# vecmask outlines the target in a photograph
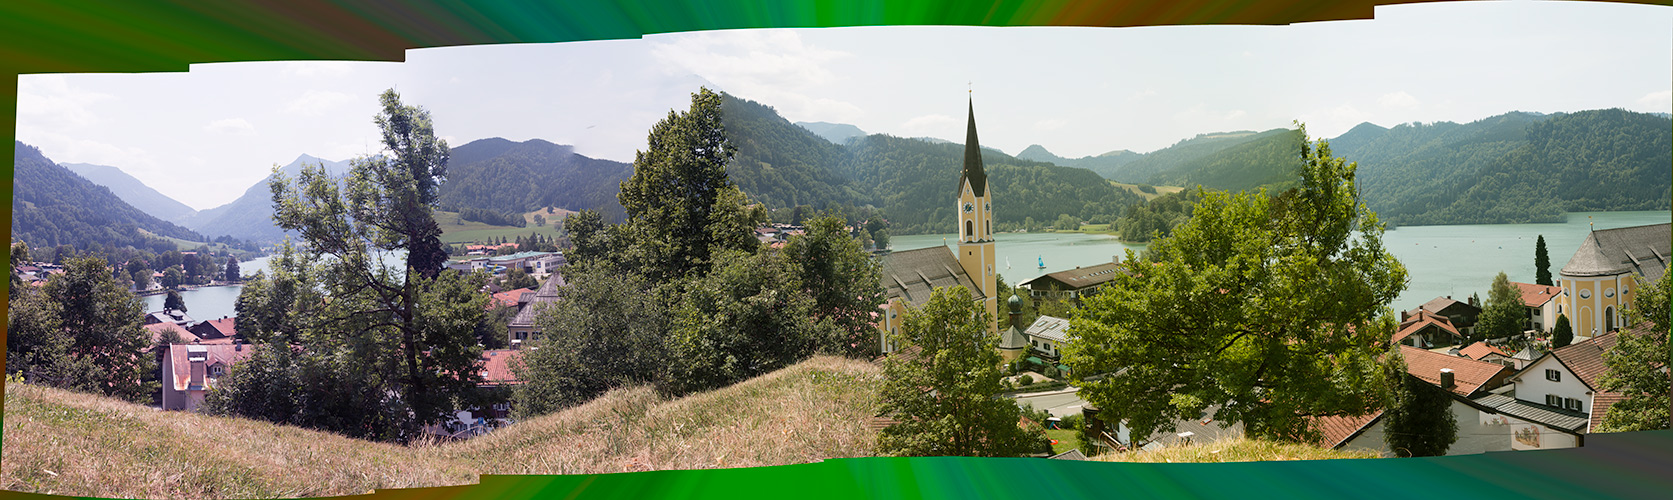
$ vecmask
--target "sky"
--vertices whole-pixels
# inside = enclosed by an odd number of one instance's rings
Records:
[[[717,31],[656,35],[634,40],[480,46],[411,50],[405,62],[251,62],[194,65],[187,73],[19,75],[17,138],[57,162],[116,166],[161,192],[201,211],[231,202],[271,171],[306,154],[337,161],[378,152],[377,94],[394,87],[405,102],[430,110],[437,133],[455,147],[481,138],[536,139],[575,146],[582,155],[631,163],[655,122],[689,106],[690,93],[704,85],[773,107],[789,121],[847,123],[872,133],[962,141],[967,100],[973,102],[982,145],[1015,154],[1034,143],[1068,159],[1125,149],[1146,154],[1203,133],[1288,127],[1300,120],[1313,138],[1333,138],[1364,121],[1384,126],[1445,121],[1464,123],[1511,111],[1552,113],[1604,108],[1673,113],[1673,7],[1575,2],[1504,1],[1377,7],[1374,20],[1318,22],[1283,26],[1201,26],[1110,28],[879,27]]]

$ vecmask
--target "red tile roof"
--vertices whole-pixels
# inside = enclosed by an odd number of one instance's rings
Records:
[[[1557,294],[1561,292],[1561,287],[1515,282],[1511,282],[1519,291],[1523,302],[1526,306],[1533,307],[1538,307],[1555,298]]]
[[[1455,336],[1459,335],[1457,329],[1453,326],[1448,318],[1419,308],[1403,322],[1400,328],[1390,341],[1397,344],[1407,337],[1420,331],[1426,327],[1432,325],[1450,333]]]
[[[1620,393],[1610,392],[1598,392],[1593,396],[1588,432],[1597,432],[1597,431],[1609,409],[1614,404],[1622,400],[1624,396]]]
[[[510,385],[519,383],[512,368],[512,361],[521,358],[524,351],[503,349],[501,350],[485,350],[482,357],[484,361],[482,373],[486,385]]]
[[[1322,434],[1322,445],[1328,448],[1339,448],[1382,416],[1383,411],[1379,410],[1373,413],[1359,417],[1341,416],[1334,416],[1315,418],[1314,422]]]
[[[492,294],[492,297],[488,304],[488,308],[501,307],[516,307],[522,294],[526,292],[534,292],[535,289],[526,287],[517,289],[499,292]]]
[[[1461,350],[1459,354],[1475,360],[1480,360],[1490,354],[1495,354],[1504,357],[1510,357],[1510,355],[1495,347],[1489,345],[1481,341],[1477,341]]]
[[[1602,391],[1598,379],[1608,371],[1602,355],[1616,344],[1619,332],[1612,332],[1554,350],[1550,353],[1557,358],[1589,387],[1595,391]]]
[[[1406,361],[1408,373],[1440,387],[1440,370],[1444,368],[1452,368],[1455,387],[1451,388],[1453,392],[1468,397],[1480,390],[1489,390],[1499,387],[1512,372],[1511,368],[1500,364],[1475,360],[1463,357],[1433,352],[1409,346],[1401,346],[1401,351]]]

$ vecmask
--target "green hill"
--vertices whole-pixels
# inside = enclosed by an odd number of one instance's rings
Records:
[[[1264,187],[1272,191],[1280,191],[1294,185],[1299,179],[1297,172],[1301,166],[1300,153],[1305,139],[1299,130],[1277,129],[1250,136],[1247,140],[1214,152],[1187,160],[1169,169],[1151,176],[1150,184],[1193,187],[1199,185],[1206,188],[1233,191],[1254,190]]]
[[[1237,131],[1205,134],[1200,134],[1192,138],[1183,140],[1171,146],[1145,154],[1112,173],[1111,180],[1129,183],[1143,183],[1156,184],[1151,180],[1158,175],[1225,149],[1257,138],[1257,133],[1253,131]]]
[[[1331,141],[1334,155],[1359,163],[1360,186],[1368,206],[1385,220],[1404,225],[1437,224],[1553,222],[1562,221],[1566,211],[1669,209],[1673,178],[1673,122],[1664,117],[1615,109],[1548,115],[1514,112],[1468,123],[1404,124],[1386,129],[1366,123]]]
[[[155,235],[195,241],[206,241],[199,233],[159,219],[128,204],[105,187],[97,185],[46,158],[38,149],[20,142],[15,142],[11,233],[14,241],[25,241],[33,248],[44,249],[66,244],[84,249],[95,243],[103,246],[144,248],[159,252],[174,249],[173,243],[141,235],[142,230]]]
[[[612,220],[620,220],[626,216],[616,197],[620,183],[632,174],[631,164],[587,157],[576,153],[572,147],[535,139],[518,143],[499,138],[477,140],[451,149],[447,180],[439,187],[438,198],[442,210],[457,211],[462,208],[474,208],[509,214],[523,213],[548,207],[571,210],[596,209]]]
[[[1144,155],[1127,150],[1119,150],[1107,152],[1096,156],[1087,156],[1079,158],[1065,158],[1057,155],[1039,145],[1031,145],[1015,156],[1020,159],[1050,163],[1060,166],[1088,169],[1107,179],[1115,180],[1117,174],[1122,168],[1144,156]]]

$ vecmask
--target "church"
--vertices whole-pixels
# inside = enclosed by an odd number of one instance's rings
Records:
[[[886,297],[879,323],[882,352],[889,353],[897,348],[889,342],[890,336],[899,329],[902,316],[909,306],[916,308],[926,304],[936,288],[962,286],[969,290],[971,301],[980,302],[991,318],[997,318],[997,294],[993,229],[993,207],[978,140],[972,101],[970,106],[962,169],[956,193],[956,204],[958,241],[956,247],[939,246],[891,253],[882,258],[882,278]],[[989,324],[990,330],[997,335],[997,324]]]

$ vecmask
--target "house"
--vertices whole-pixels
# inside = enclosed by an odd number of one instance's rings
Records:
[[[568,285],[561,274],[552,274],[536,292],[523,292],[518,299],[518,312],[508,323],[508,331],[509,341],[513,349],[519,349],[524,344],[538,338],[542,334],[537,323],[539,310],[547,305],[559,299],[558,289]]]
[[[958,242],[955,248],[941,246],[891,253],[882,257],[882,284],[885,291],[885,309],[880,324],[879,345],[883,353],[895,350],[890,338],[900,325],[900,316],[909,308],[925,304],[937,287],[963,286],[969,291],[971,300],[979,302],[990,318],[998,318],[998,307],[993,228],[993,212],[988,181],[982,161],[972,103],[969,110],[963,162],[956,193],[956,205]],[[1000,332],[996,320],[988,327],[995,337]]]
[[[161,311],[147,313],[143,323],[147,325],[161,323],[171,323],[182,326],[186,326],[194,323],[194,319],[187,315],[185,311],[169,309]]]
[[[1558,297],[1560,313],[1569,317],[1577,340],[1594,337],[1621,328],[1624,324],[1623,307],[1629,307],[1635,295],[1631,292],[1640,284],[1636,278],[1651,281],[1661,278],[1673,253],[1673,222],[1651,225],[1591,231],[1564,267],[1560,270],[1558,283],[1562,290]]]
[[[1114,278],[1116,273],[1121,271],[1122,267],[1117,260],[1111,262],[1088,267],[1078,267],[1074,269],[1050,273],[1018,283],[1017,287],[1029,290],[1030,297],[1038,304],[1045,299],[1074,301],[1077,305],[1082,298],[1095,294],[1100,287]]]
[[[1513,372],[1507,366],[1408,347],[1401,347],[1407,362],[1407,374],[1439,387],[1446,387],[1452,400],[1449,408],[1458,424],[1457,439],[1448,449],[1447,455],[1471,454],[1511,450],[1579,447],[1581,440],[1575,427],[1580,421],[1573,412],[1550,411],[1513,404],[1508,397],[1497,393]],[[1379,411],[1372,414],[1358,417],[1339,416],[1314,419],[1322,436],[1321,445],[1328,448],[1376,451],[1389,456],[1398,455],[1386,447],[1383,412]]]
[[[1515,282],[1510,283],[1517,288],[1528,315],[1523,329],[1547,334],[1554,327],[1557,315],[1561,314],[1561,308],[1557,297],[1561,292],[1561,287]]]
[[[1499,364],[1516,369],[1512,356],[1497,347],[1488,344],[1482,341],[1478,341],[1460,350],[1457,355],[1480,361],[1485,361]]]
[[[1628,329],[1614,331],[1551,351],[1520,370],[1511,379],[1516,385],[1515,398],[1522,403],[1548,409],[1566,410],[1585,415],[1587,424],[1579,429],[1583,433],[1593,432],[1600,425],[1610,406],[1621,399],[1621,393],[1605,391],[1599,379],[1608,372],[1602,355],[1614,346],[1620,335],[1666,335],[1666,332],[1657,332],[1652,324],[1645,322]]]
[[[1481,312],[1480,304],[1473,298],[1468,302],[1460,302],[1448,296],[1433,299],[1415,309],[1407,311],[1403,316],[1416,316],[1421,310],[1447,318],[1452,327],[1465,335],[1474,335],[1474,327]]]
[[[533,288],[521,288],[493,293],[486,307],[491,310],[500,307],[509,307],[516,308],[525,303],[523,295],[528,293],[530,300],[537,290]]]
[[[198,343],[201,339],[191,332],[186,328],[171,322],[162,322],[158,323],[150,323],[143,326],[152,333],[152,345],[155,346],[161,343],[166,333],[172,331],[180,338],[182,344],[189,344]]]
[[[531,271],[533,275],[540,276],[546,276],[552,273],[557,272],[558,268],[567,264],[567,259],[560,253],[550,253],[544,256],[533,258],[525,262],[527,266]]]
[[[1067,332],[1069,325],[1068,319],[1041,315],[1023,332],[1032,348],[1041,352],[1052,358],[1057,358],[1061,356],[1060,347],[1068,341]]]
[[[516,376],[513,367],[516,360],[520,360],[525,351],[502,349],[498,350],[486,350],[482,353],[480,369],[483,381],[478,387],[496,393],[490,399],[497,401],[488,408],[472,408],[457,410],[452,417],[426,427],[425,431],[431,434],[452,438],[466,438],[484,434],[492,428],[510,423],[509,388],[522,383]]]
[[[188,328],[191,333],[204,341],[224,339],[229,341],[236,338],[235,322],[237,318],[224,317],[217,320],[211,320],[199,322]]]
[[[208,392],[219,378],[225,376],[229,368],[238,362],[249,357],[252,352],[251,346],[243,344],[225,344],[221,345],[171,345],[162,359],[160,370],[162,383],[162,410],[195,410],[202,404]]]
[[[1463,336],[1448,318],[1419,308],[1413,311],[1406,311],[1401,314],[1401,323],[1391,341],[1398,344],[1426,349],[1457,344]]]

